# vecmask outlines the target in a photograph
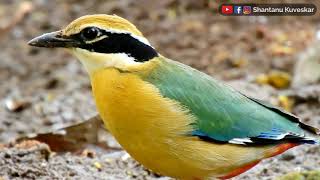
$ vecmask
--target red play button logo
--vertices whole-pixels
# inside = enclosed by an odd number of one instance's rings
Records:
[[[233,14],[233,6],[229,5],[222,5],[221,8],[221,13],[225,15],[228,15]]]

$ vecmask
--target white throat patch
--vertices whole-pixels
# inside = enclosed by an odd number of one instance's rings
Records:
[[[109,67],[113,67],[121,69],[126,69],[126,67],[136,64],[141,64],[141,62],[136,62],[134,58],[129,56],[125,53],[121,53],[107,54],[103,53],[91,52],[87,50],[79,48],[74,48],[72,52],[81,62],[82,63],[89,74],[99,69],[107,68]]]

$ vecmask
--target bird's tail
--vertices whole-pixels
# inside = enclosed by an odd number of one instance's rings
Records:
[[[320,130],[317,128],[304,124],[302,125],[306,126],[304,128],[307,132],[306,136],[302,139],[302,142],[308,144],[315,144],[320,145]],[[302,122],[300,125],[301,126]]]

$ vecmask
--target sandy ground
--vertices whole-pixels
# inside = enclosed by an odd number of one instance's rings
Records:
[[[230,84],[237,89],[251,96],[277,104],[279,95],[287,95],[295,101],[291,111],[301,117],[304,122],[320,127],[320,85],[316,82],[311,85],[299,85],[295,88],[289,87],[278,89],[268,85],[259,85],[254,81],[260,74],[267,74],[275,70],[288,73],[289,77],[295,77],[301,71],[295,71],[294,66],[308,49],[318,47],[317,38],[319,15],[308,17],[225,17],[216,14],[217,3],[204,1],[178,0],[168,0],[153,2],[146,0],[105,1],[97,0],[88,1],[36,0],[30,1],[33,10],[21,17],[16,16],[21,10],[22,1],[17,0],[0,0],[0,143],[4,144],[31,133],[47,132],[82,121],[96,114],[96,110],[91,94],[91,89],[88,77],[78,61],[62,50],[37,49],[27,45],[28,40],[44,32],[55,31],[81,15],[97,13],[114,14],[127,18],[139,28],[161,54],[192,66]],[[95,156],[89,156],[82,153],[54,153],[47,144],[32,142],[15,144],[0,149],[0,175],[5,179],[149,179],[170,179],[155,175],[146,170],[122,151],[109,151],[93,148]],[[320,160],[320,146],[300,146],[282,155],[264,161],[253,169],[235,179],[271,179],[293,171],[315,170],[319,168]],[[11,103],[20,105],[17,112],[9,111],[6,107]],[[15,25],[14,19],[20,19]]]

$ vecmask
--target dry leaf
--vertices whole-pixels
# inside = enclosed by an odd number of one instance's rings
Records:
[[[18,139],[18,141],[27,140],[36,140],[48,144],[52,150],[58,152],[73,151],[78,151],[84,148],[89,145],[96,145],[108,149],[112,149],[107,146],[107,142],[101,142],[98,140],[106,138],[99,138],[104,135],[100,132],[107,132],[103,127],[104,127],[100,116],[96,116],[84,122],[57,130],[56,131],[42,134],[31,135],[27,137]]]
[[[271,71],[273,72],[269,73],[268,80],[270,85],[271,85],[276,88],[281,89],[289,87],[289,86],[291,82],[291,78],[290,74],[286,73],[287,72],[277,71]]]
[[[246,66],[248,64],[248,60],[243,58],[239,58],[231,61],[232,66],[239,68],[242,67]]]
[[[267,75],[265,74],[261,74],[259,75],[255,78],[255,82],[260,85],[264,85],[269,84],[269,79]]]
[[[290,46],[275,44],[274,43],[271,47],[271,51],[272,55],[278,56],[289,55],[293,54],[295,52],[294,48],[290,47]]]
[[[262,85],[266,85],[267,84],[279,89],[289,88],[291,81],[291,75],[285,72],[279,71],[271,71],[271,72],[267,74],[263,74],[259,75],[255,78],[255,82],[258,84]]]

